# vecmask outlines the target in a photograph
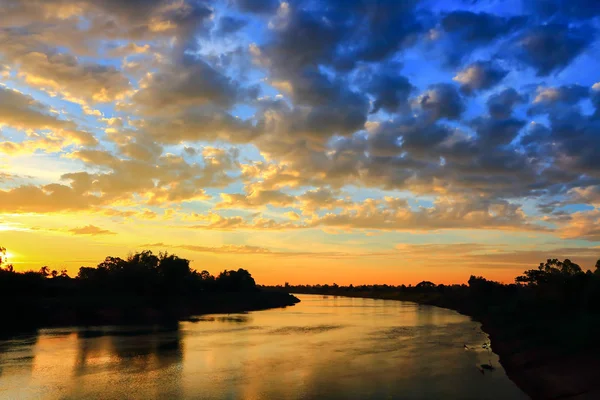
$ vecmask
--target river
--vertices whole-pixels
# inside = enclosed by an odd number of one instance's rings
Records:
[[[470,318],[450,310],[397,301],[310,295],[298,295],[302,302],[292,307],[240,314],[204,316],[169,327],[111,327],[40,329],[37,335],[28,335],[0,341],[0,399],[335,399],[524,399],[528,398],[506,376],[496,355],[481,347],[488,338]],[[477,366],[491,362],[495,370],[483,374]]]

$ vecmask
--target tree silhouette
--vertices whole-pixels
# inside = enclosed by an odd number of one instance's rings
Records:
[[[570,277],[584,273],[581,268],[581,267],[567,259],[561,262],[557,259],[549,259],[544,263],[540,263],[538,269],[535,269],[524,271],[524,275],[518,276],[515,282],[524,283],[531,285],[540,285],[555,282],[561,282]]]
[[[229,271],[226,270],[220,273],[215,282],[218,288],[222,290],[229,291],[251,291],[256,289],[256,285],[254,280],[251,275],[248,271],[240,268],[236,271],[231,270]]]
[[[422,281],[415,286],[415,288],[422,290],[428,290],[433,289],[437,286],[432,282],[428,281]]]
[[[50,274],[50,270],[48,266],[42,266],[39,271],[40,275],[44,277],[48,277]]]

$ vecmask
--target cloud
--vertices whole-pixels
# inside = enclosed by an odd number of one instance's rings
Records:
[[[518,40],[517,45],[522,50],[518,57],[536,70],[538,76],[546,76],[554,72],[562,70],[587,48],[591,44],[594,39],[594,33],[585,27],[570,27],[569,25],[557,23],[552,23],[533,27],[526,31]]]
[[[58,119],[55,115],[52,115],[47,107],[30,96],[8,88],[0,86],[0,125],[8,125],[16,128],[25,129],[72,129],[76,126],[73,122]]]
[[[557,221],[559,225],[558,232],[562,238],[585,240],[597,242],[600,241],[600,210],[595,209],[593,210],[576,212],[559,219]]]
[[[84,210],[89,208],[94,205],[100,204],[100,198],[95,196],[82,194],[78,192],[71,187],[59,184],[49,184],[40,187],[29,185],[20,186],[6,190],[0,190],[0,212],[13,213],[49,213],[54,212]]]
[[[31,153],[38,149],[45,149],[49,151],[58,151],[64,146],[75,143],[80,145],[93,146],[99,142],[91,133],[79,130],[76,124],[72,121],[58,118],[49,107],[36,100],[32,97],[16,90],[0,86],[0,127],[7,126],[25,131],[36,131],[35,135],[30,133],[31,140],[20,142],[0,142],[2,151],[6,153]]]
[[[537,268],[540,262],[549,258],[569,259],[580,264],[583,269],[592,269],[598,257],[598,248],[591,247],[556,247],[555,243],[545,244],[540,250],[539,245],[534,249],[526,245],[517,249],[511,249],[504,245],[495,245],[472,243],[452,243],[450,244],[399,244],[396,249],[403,259],[418,262],[427,265],[434,265],[447,266],[449,262],[458,262],[462,265],[485,269],[506,268],[518,268],[522,270]]]
[[[589,89],[583,86],[575,84],[570,85],[565,85],[557,87],[538,87],[531,106],[528,111],[528,115],[534,115],[553,112],[554,111],[560,111],[561,108],[572,106],[576,104],[581,100],[588,97],[589,93]]]
[[[525,121],[512,118],[503,119],[485,118],[480,118],[473,121],[472,125],[475,130],[482,145],[488,147],[492,147],[506,145],[516,138],[520,131],[525,125]]]
[[[399,74],[400,66],[389,65],[378,71],[368,71],[367,76],[363,79],[367,80],[366,89],[374,98],[373,107],[370,113],[375,113],[382,109],[390,113],[407,110],[409,97],[415,88],[406,77]]]
[[[512,32],[523,25],[526,20],[524,17],[513,17],[507,18],[483,12],[477,13],[469,11],[460,10],[449,13],[442,18],[441,25],[446,32],[458,34],[462,40],[469,42],[489,42],[501,36]]]
[[[454,86],[445,83],[443,84],[439,84],[431,85],[428,90],[419,97],[418,102],[419,106],[435,120],[443,118],[452,119],[458,119],[463,112],[465,107],[462,99]]]
[[[492,62],[488,61],[484,62],[480,61],[469,65],[455,76],[454,80],[461,83],[461,90],[466,94],[470,94],[476,91],[489,89],[498,84],[508,73],[508,72]]]
[[[10,173],[4,172],[0,172],[0,183],[9,182],[15,180],[18,176],[15,175]]]
[[[294,201],[294,197],[277,190],[263,190],[259,189],[253,190],[251,188],[248,194],[221,194],[222,201],[216,205],[216,208],[254,208],[263,207],[267,205],[282,207],[289,205]]]
[[[76,228],[71,229],[68,231],[76,235],[88,235],[92,236],[105,235],[114,235],[117,233],[108,230],[102,229],[96,226],[92,225],[87,225],[87,226]]]
[[[139,129],[158,143],[175,144],[183,141],[190,142],[207,141],[211,142],[222,140],[234,143],[249,143],[260,134],[251,122],[242,120],[234,117],[226,111],[207,105],[205,106],[188,108],[183,110],[179,110],[177,117],[151,117],[142,122]]]
[[[380,230],[407,231],[472,228],[485,229],[503,229],[544,230],[541,226],[529,223],[519,206],[503,201],[492,202],[484,200],[474,201],[438,199],[432,208],[422,208],[417,211],[412,211],[402,199],[387,198],[383,201],[368,199],[336,214],[330,213],[311,219],[309,226],[314,227],[322,226],[344,229],[376,229]]]
[[[19,75],[28,85],[53,93],[60,93],[67,98],[88,103],[104,103],[114,101],[125,95],[130,89],[129,80],[114,67],[80,62],[75,56],[60,53],[48,54],[37,52],[31,52],[18,57],[17,60],[20,65]]]
[[[279,0],[266,0],[262,1],[246,0],[234,0],[235,5],[242,11],[260,14],[263,13],[272,13],[278,8],[280,4]]]
[[[483,12],[478,13],[466,10],[458,10],[446,14],[441,17],[440,24],[444,34],[437,41],[442,44],[441,55],[447,64],[451,66],[457,66],[468,56],[476,50],[486,46],[491,45],[500,40],[509,37],[523,27],[528,20],[528,16],[520,16],[506,17]]]
[[[226,253],[235,254],[271,254],[272,252],[268,249],[262,247],[246,245],[226,245],[218,247],[212,247],[189,245],[179,245],[174,247],[176,247],[192,251],[199,252],[206,252],[220,254]]]
[[[50,0],[43,1],[8,0],[0,26],[0,77],[0,149],[12,174],[33,176],[26,181],[1,176],[0,213],[90,212],[120,222],[152,219],[191,229],[228,231],[265,231],[265,237],[284,231],[370,232],[420,232],[456,229],[495,229],[542,232],[558,237],[600,239],[595,233],[594,212],[578,210],[580,205],[596,206],[599,169],[600,89],[589,77],[595,66],[590,50],[597,37],[596,8],[587,0],[544,2],[529,1],[507,14],[492,6],[456,4],[450,9],[434,1],[426,10],[419,1],[230,1],[218,6],[193,0],[81,1]],[[249,248],[197,248],[207,252],[254,251]]]
[[[217,35],[221,36],[228,35],[234,33],[238,31],[247,25],[248,21],[246,20],[229,16],[220,17],[216,30]]]
[[[357,230],[407,231],[458,229],[500,229],[542,231],[547,230],[544,226],[536,224],[527,217],[519,205],[500,200],[492,201],[484,199],[474,200],[438,198],[433,207],[414,210],[410,208],[406,199],[387,197],[383,199],[367,199],[362,202],[353,202],[348,199],[336,199],[329,194],[316,189],[298,197],[298,207],[309,219],[302,220],[297,213],[289,212],[284,215],[288,220],[265,219],[261,215],[248,218],[242,216],[226,217],[213,213],[195,215],[189,220],[205,222],[201,225],[191,225],[191,229],[232,230],[289,230],[317,228],[326,229],[334,228],[346,231]],[[318,212],[322,210],[329,210],[325,215]]]
[[[92,166],[108,167],[108,171],[91,173],[86,171],[63,174],[62,179],[71,181],[71,186],[84,194],[101,193],[102,202],[114,202],[120,200],[131,200],[137,195],[144,199],[147,205],[162,205],[203,200],[210,198],[204,190],[208,187],[223,187],[234,180],[228,173],[237,170],[237,153],[236,149],[228,150],[205,147],[202,156],[202,165],[195,163],[189,163],[182,157],[171,154],[161,155],[157,153],[146,159],[121,159],[105,151],[93,150],[82,150],[71,153],[69,157],[79,159]]]
[[[141,82],[142,88],[133,97],[133,101],[147,112],[153,114],[168,110],[191,106],[200,106],[211,104],[227,108],[234,104],[241,96],[241,89],[237,83],[226,76],[221,74],[207,63],[201,60],[195,59],[190,56],[185,56],[181,65],[169,65],[162,71],[150,75]]]
[[[493,118],[500,119],[506,119],[510,117],[515,106],[527,101],[527,97],[518,93],[514,88],[507,88],[498,93],[491,95],[486,102],[489,113]]]
[[[600,15],[600,4],[594,0],[556,0],[552,1],[534,0],[525,0],[525,4],[530,10],[534,14],[542,15],[547,18],[571,19],[572,18],[585,20],[593,18]]]

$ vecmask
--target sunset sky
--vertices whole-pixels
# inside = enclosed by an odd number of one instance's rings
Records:
[[[543,1],[533,0],[378,1],[356,0],[301,1],[85,0],[0,0],[0,242],[17,270],[66,267],[73,276],[81,265],[95,266],[107,255],[124,257],[136,250],[170,251],[192,260],[192,267],[217,273],[226,268],[247,268],[261,284],[306,283],[415,283],[425,279],[440,283],[465,282],[471,273],[506,282],[548,257],[570,258],[588,270],[600,256],[600,2],[596,0]]]

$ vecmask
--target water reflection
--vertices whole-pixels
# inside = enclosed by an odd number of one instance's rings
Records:
[[[324,398],[354,399],[373,398],[433,399],[443,398],[482,399],[526,398],[506,377],[501,368],[482,376],[476,366],[489,360],[498,367],[497,358],[480,347],[487,340],[476,324],[466,317],[447,310],[392,301],[313,296],[301,296],[302,302],[294,307],[243,314],[203,316],[171,327],[108,327],[41,330],[37,335],[0,342],[0,398],[18,398],[79,399],[83,398],[248,399],[301,399]],[[473,345],[473,351],[465,351],[464,344]]]

